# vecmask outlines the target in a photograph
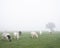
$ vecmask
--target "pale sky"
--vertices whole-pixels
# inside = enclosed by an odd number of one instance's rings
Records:
[[[45,25],[49,22],[51,22],[55,23],[56,27],[55,29],[58,30],[60,30],[60,21],[59,23],[60,19],[60,0],[0,0],[0,31],[7,31],[5,30],[9,31],[20,30],[24,31],[28,30],[26,31],[33,30],[45,30],[46,29]]]

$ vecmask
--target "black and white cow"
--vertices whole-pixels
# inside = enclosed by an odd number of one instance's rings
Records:
[[[11,36],[9,33],[2,33],[2,39],[5,39],[11,42],[12,41]]]

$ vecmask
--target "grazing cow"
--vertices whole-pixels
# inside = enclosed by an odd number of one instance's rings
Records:
[[[35,37],[38,38],[38,34],[35,32],[31,32],[32,39],[33,38]]]
[[[2,39],[5,39],[11,42],[11,35],[8,33],[2,33]]]
[[[14,38],[18,40],[19,38],[19,32],[14,32],[13,34]]]

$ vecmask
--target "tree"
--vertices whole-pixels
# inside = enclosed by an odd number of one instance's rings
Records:
[[[54,23],[52,22],[48,22],[50,23],[46,24],[46,28],[50,29],[50,33],[52,33],[53,32],[55,27],[56,27]]]

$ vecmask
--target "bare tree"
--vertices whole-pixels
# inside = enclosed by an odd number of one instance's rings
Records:
[[[52,22],[48,22],[50,23],[46,24],[46,28],[50,29],[50,33],[52,33],[53,32],[55,27],[56,27],[54,23]]]

